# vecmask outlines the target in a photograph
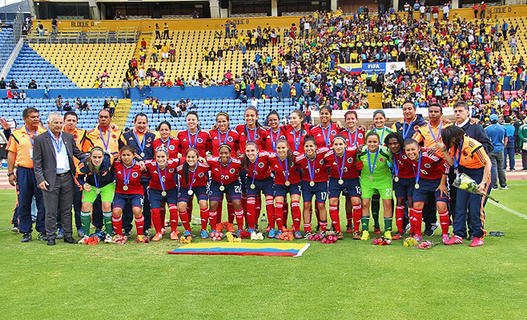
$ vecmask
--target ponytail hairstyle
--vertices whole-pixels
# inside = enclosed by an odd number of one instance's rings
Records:
[[[242,166],[246,168],[248,168],[248,166],[250,162],[244,150],[244,155],[242,161]],[[246,144],[245,148],[247,148],[247,146],[253,145],[256,149],[258,154],[259,150],[258,146],[255,142],[249,141]]]
[[[282,138],[279,138],[276,142],[277,147],[279,143],[284,143],[287,147],[287,153],[286,157],[289,162],[289,168],[292,168],[294,165],[294,156],[292,151],[290,150],[289,145],[286,139]],[[278,158],[278,155],[277,156]]]
[[[189,165],[186,161],[183,163],[182,172],[183,173],[182,175],[187,183],[191,183],[189,181]],[[197,150],[194,148],[189,148],[185,154],[185,158],[190,152],[194,152],[199,159],[199,154]],[[197,171],[197,168],[196,169]]]
[[[453,146],[454,147],[454,151],[457,152],[459,148],[458,144],[461,140],[463,137],[465,133],[462,129],[454,125],[450,126],[448,126],[448,127],[441,130],[441,137],[445,146],[447,149]]]
[[[104,159],[105,154],[104,150],[100,147],[98,146],[94,146],[90,151],[86,161],[87,166],[92,173],[97,174],[100,172],[100,168],[98,168],[93,164],[92,159],[92,154],[96,151],[98,151],[102,153]]]
[[[305,115],[300,109],[296,109],[291,112],[292,115],[293,113],[296,114],[301,120],[300,127],[301,133],[304,129],[305,117]]]

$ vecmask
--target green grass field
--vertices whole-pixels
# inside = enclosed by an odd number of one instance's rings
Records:
[[[439,245],[427,251],[403,247],[399,240],[389,247],[375,247],[369,242],[353,241],[349,238],[332,245],[313,243],[301,258],[217,256],[182,256],[166,254],[177,245],[167,239],[159,243],[91,246],[69,245],[59,242],[54,248],[35,240],[28,244],[19,243],[20,237],[9,231],[9,220],[15,197],[12,191],[0,191],[0,312],[2,319],[86,319],[90,318],[119,319],[129,318],[162,319],[181,317],[188,319],[226,319],[293,318],[316,319],[524,319],[527,296],[527,254],[525,238],[527,220],[487,204],[487,231],[503,230],[507,235],[502,238],[487,237],[485,247],[469,248],[467,241],[463,246],[449,247]],[[523,213],[527,212],[523,199],[527,191],[527,182],[518,181],[510,184],[511,190],[493,192],[506,206]],[[439,241],[437,234],[432,240]]]

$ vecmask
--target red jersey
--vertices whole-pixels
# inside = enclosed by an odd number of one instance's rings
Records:
[[[258,153],[255,162],[248,161],[247,166],[247,175],[249,180],[253,180],[253,176],[257,180],[263,180],[269,177],[271,173],[270,171],[269,152],[263,151]]]
[[[434,154],[429,154],[425,149],[421,153],[421,162],[419,167],[420,175],[420,179],[433,180],[441,179],[443,174],[447,174],[449,170],[449,166],[445,160],[441,158]],[[411,162],[417,174],[418,164],[418,159],[414,161]]]
[[[183,171],[183,164],[179,165],[176,170],[180,177],[179,181],[181,187],[185,188],[189,188],[190,183],[192,180],[192,187],[203,187],[207,186],[208,182],[208,173],[210,169],[209,164],[205,163],[198,162],[196,167],[192,172],[189,167],[188,174],[188,180]]]
[[[357,152],[357,147],[346,148],[346,149],[342,157],[337,156],[333,150],[329,150],[324,156],[325,163],[330,170],[330,176],[336,179],[340,179],[341,177],[340,173],[342,172],[342,178],[345,179],[358,178],[360,175],[360,171],[362,168],[362,162],[355,160]]]
[[[293,184],[298,184],[301,180],[300,174],[294,164],[294,157],[292,162],[286,159],[282,161],[275,153],[270,153],[269,156],[270,169],[274,174],[274,183],[278,185],[284,185],[286,180]]]
[[[315,139],[315,143],[318,148],[328,147],[327,148],[331,147],[334,138],[340,131],[336,123],[331,123],[328,127],[324,128],[320,125],[315,126],[311,128],[310,133]]]
[[[220,145],[225,144],[229,145],[231,148],[231,156],[236,157],[239,149],[239,134],[235,130],[229,129],[223,133],[219,130],[209,130],[209,134],[211,138],[212,152],[212,156],[217,157],[219,156],[219,149]]]
[[[131,168],[126,167],[123,163],[119,161],[115,161],[113,164],[115,175],[116,181],[116,185],[115,192],[121,194],[137,194],[144,195],[144,190],[141,184],[141,180],[142,172],[140,165],[133,160]],[[128,189],[126,190],[122,189],[125,183],[125,181]]]
[[[255,127],[254,129],[250,129],[244,124],[237,125],[235,130],[239,133],[239,150],[242,155],[245,151],[246,143],[249,142],[256,142],[259,150],[265,150],[266,142],[268,138],[267,132],[264,128],[260,127]]]
[[[199,130],[195,134],[191,134],[188,130],[178,131],[177,138],[179,141],[179,152],[183,155],[185,155],[187,151],[190,147],[197,149],[200,157],[206,157],[206,153],[212,149],[211,138],[208,132]]]
[[[300,168],[302,176],[302,180],[308,182],[312,181],[317,182],[327,182],[329,177],[327,167],[324,160],[325,154],[330,150],[327,148],[321,148],[316,151],[315,159],[310,160],[303,154],[296,157],[295,161],[296,165]],[[311,175],[309,174],[311,170]]]
[[[274,131],[270,128],[266,129],[268,136],[268,138],[266,142],[265,150],[269,152],[276,152],[276,143],[280,138],[285,139],[285,132],[283,127],[279,127],[277,131]]]
[[[287,125],[283,128],[285,133],[284,133],[288,142],[290,150],[292,150],[296,155],[304,153],[304,139],[306,135],[310,134],[310,124],[305,124],[301,129],[297,131],[291,125]]]
[[[177,187],[177,176],[176,169],[180,162],[178,158],[174,160],[170,159],[167,163],[166,167],[158,171],[158,167],[156,161],[150,160],[145,161],[147,173],[151,178],[149,184],[149,188],[152,189],[161,191],[163,189],[161,185],[160,178],[163,179],[164,177],[164,182],[165,190],[173,189]]]
[[[159,147],[163,145],[168,149],[168,154],[169,158],[173,159],[177,159],[178,158],[179,148],[179,140],[173,137],[169,137],[166,141],[162,141],[161,138],[158,138],[153,141],[152,146],[155,154],[155,150]]]
[[[365,141],[365,133],[363,129],[361,129],[357,128],[356,130],[352,132],[348,129],[342,130],[341,133],[345,138],[346,139],[346,143],[348,147],[364,145]]]
[[[241,161],[236,158],[231,158],[229,162],[225,165],[221,163],[219,157],[209,157],[207,161],[211,169],[211,176],[212,180],[218,183],[226,185],[230,184],[238,180],[240,172],[241,166]]]
[[[408,179],[415,178],[416,174],[416,166],[413,165],[413,161],[408,158],[404,153],[400,152],[393,154],[394,168],[394,176],[398,176],[399,178],[403,178]]]

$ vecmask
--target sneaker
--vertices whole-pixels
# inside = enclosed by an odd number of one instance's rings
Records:
[[[392,236],[391,231],[385,231],[384,234],[384,238],[391,240],[392,238]]]
[[[113,239],[111,235],[110,234],[106,234],[104,241],[106,243],[112,243],[113,241]]]
[[[353,233],[353,229],[352,225],[347,225],[346,229],[346,233]]]
[[[363,230],[362,233],[360,240],[365,241],[369,240],[370,239],[370,235],[368,230]]]
[[[143,235],[138,235],[136,239],[136,242],[139,243],[148,243],[149,241],[147,236]]]
[[[447,245],[453,245],[462,244],[464,239],[456,235],[454,235],[444,244]]]
[[[88,241],[89,237],[86,235],[84,235],[78,242],[78,244],[86,244]]]
[[[32,236],[31,233],[24,233],[21,240],[22,243],[30,242],[32,240]]]
[[[155,242],[157,242],[161,240],[163,236],[163,234],[164,233],[161,232],[157,233],[153,236],[151,240]]]
[[[294,234],[294,238],[297,239],[302,239],[303,237],[300,231],[295,231]]]
[[[268,233],[267,237],[270,238],[275,238],[277,237],[276,230],[273,228],[271,228],[268,232]]]
[[[39,233],[39,234],[37,239],[41,241],[47,241],[48,239],[48,237],[43,233]]]
[[[64,237],[64,230],[61,228],[60,227],[57,231],[57,234],[56,239],[63,239]]]
[[[421,242],[423,239],[421,235],[417,235],[417,234],[412,237],[416,240],[416,241]]]
[[[205,230],[201,230],[201,231],[200,235],[201,239],[205,239],[209,238],[209,235],[207,231]]]
[[[343,233],[341,232],[336,232],[337,239],[339,240],[343,240],[344,238]]]
[[[506,185],[504,186],[502,186],[501,189],[503,190],[507,190],[510,188]]]
[[[282,235],[283,232],[281,230],[277,230],[275,236],[276,239],[278,239],[278,237]]]
[[[494,186],[493,185],[492,190],[499,190],[498,186]]]
[[[361,240],[361,233],[359,232],[353,232],[353,237],[352,235],[353,240]]]
[[[237,237],[240,237],[241,235],[242,229],[237,229],[236,234]]]
[[[484,243],[483,239],[478,237],[473,237],[473,239],[471,243],[468,245],[471,247],[475,247],[482,246]]]
[[[192,235],[191,231],[187,230],[185,230],[183,234],[184,237],[191,236],[192,236]]]
[[[449,238],[448,234],[443,234],[442,236],[442,240],[443,244],[447,245],[448,241],[449,243]]]
[[[19,232],[19,228],[17,226],[13,226],[10,230],[15,233],[18,233]]]
[[[178,240],[179,238],[179,236],[178,231],[171,231],[170,235],[170,239],[173,240]]]
[[[432,225],[428,225],[425,227],[424,234],[427,236],[431,236],[433,235],[435,230],[439,227],[439,223],[435,222],[437,223],[430,224]]]
[[[85,234],[83,229],[79,229],[78,228],[77,233],[80,238],[82,238],[86,235]]]
[[[381,234],[381,232],[380,227],[376,226],[374,228],[374,234]]]

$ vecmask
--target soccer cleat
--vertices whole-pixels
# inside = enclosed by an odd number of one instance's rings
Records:
[[[442,234],[442,243],[446,245],[449,240],[449,238],[448,234]]]
[[[184,237],[191,236],[192,236],[192,235],[191,231],[187,230],[185,230],[183,234]]]
[[[307,239],[314,234],[312,234],[312,233],[308,231],[308,233],[307,231],[304,235],[304,238]]]
[[[267,237],[270,238],[275,238],[277,237],[276,232],[277,231],[273,228],[271,228],[270,230],[269,228],[268,235]]]
[[[353,226],[351,225],[347,225],[346,229],[346,233],[353,233]]]
[[[112,243],[113,241],[112,236],[110,234],[106,234],[104,240],[105,243]]]
[[[294,238],[297,239],[302,239],[303,237],[300,231],[295,231],[294,234]]]
[[[360,240],[365,241],[369,240],[370,239],[370,235],[368,230],[363,230],[362,233]]]
[[[384,234],[384,238],[391,240],[392,238],[392,236],[391,231],[385,231]]]
[[[87,244],[89,238],[86,234],[85,236],[81,238],[78,242],[78,244]]]
[[[201,239],[205,239],[209,238],[209,235],[207,231],[205,230],[201,230],[201,231],[200,235]]]
[[[392,236],[392,240],[399,240],[403,238],[403,235],[400,233],[396,233],[396,234]]]
[[[149,241],[147,236],[143,235],[137,235],[136,242],[139,243],[148,243]]]
[[[277,230],[275,236],[276,239],[279,239],[277,238],[283,234],[283,231],[279,230]]]
[[[433,235],[435,230],[439,227],[439,223],[436,222],[430,225],[427,225],[424,231],[424,234],[427,236],[431,236]]]
[[[374,234],[381,234],[381,232],[380,227],[376,226],[374,228]]]
[[[445,243],[443,244],[448,245],[453,245],[462,244],[464,239],[456,235],[454,235]]]
[[[177,230],[173,230],[175,231],[171,231],[170,235],[170,239],[173,240],[177,240],[179,239],[179,235]]]
[[[357,231],[358,232],[353,232],[353,237],[352,235],[353,240],[361,240],[361,233]]]
[[[237,237],[240,237],[242,232],[242,229],[237,229],[236,234]]]
[[[336,232],[337,239],[340,240],[344,239],[343,233],[341,232]]]
[[[151,241],[157,242],[161,240],[163,236],[163,233],[162,232],[158,232],[160,233],[156,233],[152,238]]]
[[[423,239],[421,235],[417,235],[417,234],[412,237],[418,242],[421,242]]]
[[[30,242],[32,239],[32,237],[31,233],[24,233],[22,237],[21,242],[26,243],[26,242]]]
[[[502,186],[501,189],[503,190],[507,190],[510,188],[506,185],[504,186]]]
[[[64,230],[61,228],[60,227],[57,231],[57,234],[56,239],[63,239],[64,237]]]
[[[473,239],[471,243],[468,245],[471,247],[475,247],[482,246],[484,243],[483,239],[478,237],[473,237]]]

